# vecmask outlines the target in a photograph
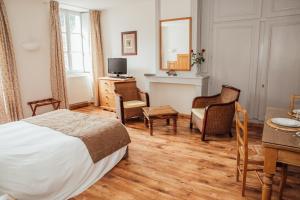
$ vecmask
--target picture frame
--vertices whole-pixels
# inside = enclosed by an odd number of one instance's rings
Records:
[[[137,31],[126,31],[128,32],[123,32],[121,33],[122,51],[122,55],[125,56],[133,55],[137,55]]]

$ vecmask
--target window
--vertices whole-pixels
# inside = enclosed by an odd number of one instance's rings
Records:
[[[65,65],[67,73],[76,73],[91,72],[91,61],[90,46],[89,27],[87,22],[88,18],[85,13],[83,13],[67,10],[61,10],[60,14],[61,22],[61,28],[63,44],[64,56]]]

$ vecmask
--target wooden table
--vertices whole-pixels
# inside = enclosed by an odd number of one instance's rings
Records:
[[[276,171],[276,163],[279,162],[296,166],[300,166],[300,137],[296,136],[294,132],[287,132],[279,130],[270,127],[265,123],[263,133],[263,146],[265,151],[264,168],[264,177],[263,181],[264,183],[262,193],[262,199],[267,200],[271,199],[272,193],[272,185],[273,177]],[[291,117],[287,114],[288,110],[276,108],[267,108],[266,116],[265,120],[275,117],[285,117],[289,118]]]
[[[57,100],[53,98],[47,98],[49,99],[45,99],[33,101],[27,103],[30,107],[32,111],[32,116],[35,116],[36,115],[36,111],[38,107],[46,106],[48,105],[52,105],[53,109],[56,110],[60,108],[60,105],[61,101],[59,100]]]
[[[173,130],[176,135],[177,129],[177,124],[178,112],[175,110],[170,106],[160,106],[158,107],[145,107],[143,108],[144,118],[146,120],[144,120],[146,127],[148,124],[149,128],[151,137],[153,134],[153,121],[159,119],[166,119],[167,125],[171,124],[170,123],[170,119],[174,120],[173,121]]]

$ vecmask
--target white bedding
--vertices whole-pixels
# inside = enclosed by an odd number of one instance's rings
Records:
[[[8,194],[17,199],[23,200],[61,200],[70,198],[77,195],[85,190],[103,176],[119,162],[126,153],[126,146],[94,164],[85,145],[80,139],[66,135],[48,128],[38,126],[21,121],[0,125],[0,194]]]

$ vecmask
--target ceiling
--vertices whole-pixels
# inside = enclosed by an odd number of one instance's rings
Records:
[[[66,4],[70,6],[78,6],[83,8],[94,9],[105,9],[118,6],[121,6],[133,4],[150,1],[155,1],[153,0],[60,0],[58,1],[62,4]]]

